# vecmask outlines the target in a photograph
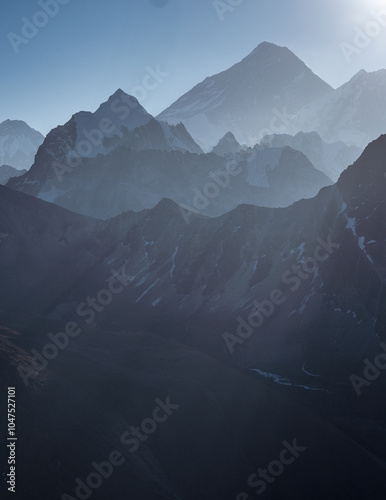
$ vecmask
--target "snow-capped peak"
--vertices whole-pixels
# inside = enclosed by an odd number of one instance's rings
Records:
[[[262,131],[269,130],[273,124],[280,130],[288,124],[290,119],[306,105],[329,92],[333,89],[311,71],[300,59],[287,48],[263,41],[251,53],[228,69],[205,79],[180,98],[156,118],[172,123],[182,121],[192,136],[205,151],[210,151],[227,132],[231,131],[239,142],[252,146],[258,141]]]

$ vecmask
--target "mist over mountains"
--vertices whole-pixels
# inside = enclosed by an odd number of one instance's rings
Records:
[[[0,239],[0,403],[6,407],[8,387],[17,387],[17,499],[96,499],[251,500],[258,495],[267,499],[379,499],[386,489],[386,405],[384,401],[386,345],[386,124],[384,120],[384,72],[360,73],[339,89],[332,89],[288,49],[265,42],[235,66],[200,83],[155,118],[132,96],[119,89],[93,112],[80,111],[42,137],[23,122],[7,121],[0,125],[0,185]],[[3,442],[8,442],[6,412],[0,416]],[[7,448],[0,452],[6,464]]]
[[[324,142],[316,132],[299,132],[295,135],[283,134],[268,135],[263,137],[260,144],[267,147],[283,147],[288,146],[299,151],[303,152],[316,168],[325,174],[335,182],[337,181],[341,173],[360,156],[362,149],[356,146],[348,146],[342,141],[332,143]]]
[[[342,141],[351,146],[365,147],[370,141],[376,138],[384,132],[386,124],[384,112],[386,102],[385,98],[386,82],[386,69],[369,73],[363,70],[352,77],[350,81],[333,91],[328,95],[322,97],[315,102],[304,108],[294,120],[294,129],[306,132],[317,131],[326,142]]]
[[[246,148],[229,155],[217,149],[218,153],[204,154],[181,123],[177,125],[169,125],[150,116],[135,99],[119,90],[98,108],[95,113],[77,113],[66,124],[51,131],[39,149],[31,169],[24,175],[9,181],[8,186],[85,215],[108,219],[128,210],[138,211],[156,206],[163,198],[169,198],[191,212],[212,216],[222,215],[242,203],[272,207],[287,206],[300,199],[314,197],[322,187],[333,183],[330,178],[315,168],[304,154],[288,147],[274,148]]]

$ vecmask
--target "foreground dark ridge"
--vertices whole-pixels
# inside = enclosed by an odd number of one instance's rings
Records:
[[[187,225],[177,205],[165,199],[152,210],[125,214],[105,222],[83,217],[0,186],[0,208],[1,316],[2,332],[1,347],[2,399],[8,386],[17,385],[21,443],[19,447],[19,498],[53,499],[65,493],[74,497],[77,477],[83,480],[116,449],[126,460],[93,494],[92,498],[214,498],[236,498],[241,491],[253,497],[257,486],[248,486],[248,478],[280,456],[284,442],[296,441],[303,449],[295,463],[265,490],[265,498],[306,498],[311,490],[314,498],[379,498],[385,488],[384,381],[380,376],[357,398],[348,375],[362,372],[364,358],[374,359],[385,333],[384,290],[385,266],[385,135],[369,146],[357,162],[343,173],[336,185],[322,190],[316,198],[296,203],[287,209],[267,209],[243,205],[217,219],[193,217]],[[242,344],[236,343],[232,354],[224,341],[223,333],[237,334],[237,317],[247,320],[254,300],[262,301],[285,284],[282,275],[301,263],[302,255],[312,257],[321,240],[330,247],[329,257],[295,289],[294,281],[283,291],[287,299]],[[152,415],[158,399],[165,402],[167,397],[179,408],[133,453],[120,441],[123,433]],[[66,332],[75,321],[81,331],[54,358],[43,361],[44,369],[29,373],[34,353],[47,353],[48,333]],[[230,364],[281,374],[293,383],[279,392],[270,385],[234,370]],[[99,311],[87,304],[117,276],[127,280],[121,291],[105,306],[95,301]],[[297,384],[319,390],[296,389]]]

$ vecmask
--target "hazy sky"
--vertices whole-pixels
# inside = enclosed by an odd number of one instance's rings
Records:
[[[52,128],[67,121],[78,110],[94,110],[118,88],[138,96],[142,105],[153,115],[157,114],[188,90],[206,77],[224,70],[247,55],[262,41],[269,41],[289,48],[316,73],[334,87],[341,85],[362,68],[372,71],[386,67],[386,0],[225,0],[217,3],[210,0],[14,0],[1,3],[0,30],[0,58],[1,68],[0,91],[0,122],[6,119],[21,119],[45,134]],[[343,41],[356,47],[350,61],[344,56],[340,45]],[[354,40],[359,30],[367,30],[372,35],[366,40]],[[371,12],[384,12],[384,26],[373,19]],[[43,3],[52,16],[41,14]],[[156,71],[158,82],[149,75]],[[37,28],[27,22],[38,24]]]

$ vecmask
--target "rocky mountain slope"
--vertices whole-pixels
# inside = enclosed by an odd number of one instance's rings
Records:
[[[148,333],[125,330],[119,333],[82,327],[81,333],[27,385],[17,383],[19,363],[31,363],[31,349],[43,349],[45,341],[43,331],[64,331],[65,325],[58,323],[30,322],[26,320],[16,329],[0,327],[1,405],[5,404],[7,386],[17,385],[18,425],[18,480],[15,498],[47,500],[54,498],[65,500],[89,495],[99,500],[136,498],[178,500],[252,498],[261,490],[261,498],[285,499],[290,491],[293,498],[306,498],[309,491],[315,491],[314,499],[322,500],[338,493],[342,498],[377,498],[384,489],[384,467],[375,454],[370,454],[366,446],[313,409],[297,395],[286,394],[254,378],[189,347]],[[273,483],[256,483],[258,470],[281,458],[292,463]],[[386,441],[373,418],[372,426],[380,446]],[[328,398],[323,401],[325,407],[332,405]]]
[[[363,377],[364,359],[376,360],[386,336],[385,316],[386,230],[385,175],[386,135],[368,146],[359,159],[342,174],[337,184],[323,189],[314,199],[300,201],[287,208],[272,209],[243,205],[216,219],[193,215],[187,225],[177,204],[163,199],[155,208],[137,213],[127,212],[108,221],[92,219],[5,187],[0,187],[0,337],[1,403],[5,403],[6,386],[18,386],[18,436],[29,436],[18,443],[18,495],[43,500],[57,497],[74,499],[91,472],[112,456],[121,463],[111,469],[104,464],[106,478],[90,490],[93,497],[168,499],[248,498],[264,487],[252,475],[279,457],[285,442],[298,454],[290,472],[265,485],[262,498],[305,498],[311,490],[315,498],[379,498],[385,488],[384,377],[380,374],[361,385],[359,398],[351,381],[352,374]],[[164,404],[163,420],[154,426],[148,418]],[[135,439],[131,425],[150,430]]]
[[[301,201],[285,209],[272,209],[242,205],[221,217],[210,219],[194,214],[187,221],[185,212],[171,201],[163,200],[155,208],[137,213],[127,213],[103,223],[84,218],[3,187],[0,233],[9,235],[0,248],[4,286],[1,299],[3,310],[22,302],[33,314],[51,309],[54,317],[71,316],[95,319],[102,325],[108,325],[111,317],[121,328],[127,320],[138,329],[156,325],[163,317],[174,323],[184,322],[179,334],[185,340],[227,357],[235,351],[234,362],[264,370],[279,368],[284,373],[300,380],[308,379],[301,367],[306,360],[321,377],[328,379],[332,363],[340,363],[335,368],[340,374],[360,360],[369,350],[376,348],[378,338],[384,334],[384,209],[384,158],[386,138],[384,136],[368,147],[358,161],[342,174],[337,184],[323,189],[314,199]],[[265,301],[274,289],[281,290],[285,300],[271,317],[267,317],[247,343],[235,341],[238,317],[246,319],[253,309],[254,300]],[[107,312],[95,315],[85,305],[75,312],[73,308],[91,293],[95,293],[117,272],[123,270],[131,277],[124,295],[118,296]],[[25,229],[14,231],[20,224],[21,214],[26,212],[22,223]],[[292,347],[283,355],[283,342]],[[38,296],[33,291],[38,285],[42,291]],[[65,277],[54,279],[55,274],[62,275],[65,266]],[[330,325],[342,325],[329,332]],[[211,335],[205,334],[210,324]],[[51,285],[43,286],[47,278]]]

